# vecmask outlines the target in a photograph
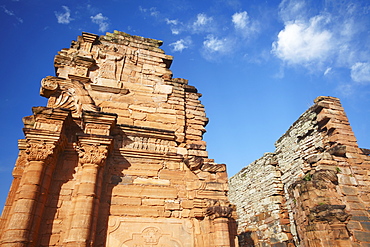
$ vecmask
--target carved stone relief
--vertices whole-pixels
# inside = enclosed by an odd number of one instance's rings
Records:
[[[64,108],[72,110],[74,117],[78,117],[82,115],[82,110],[95,111],[99,111],[99,107],[96,106],[94,102],[91,98],[83,83],[76,79],[76,76],[72,76],[72,79],[66,79],[52,76],[48,76],[41,81],[41,87],[40,94],[45,97],[49,99],[48,103],[48,107],[53,108]]]
[[[79,154],[79,157],[80,163],[85,164],[95,164],[100,165],[107,157],[107,155],[108,151],[106,146],[90,145],[84,144],[76,148]]]
[[[48,143],[44,141],[28,141],[27,144],[26,154],[28,155],[27,158],[30,161],[45,161],[54,151],[55,145],[52,143]]]
[[[111,217],[109,221],[108,236],[106,246],[116,247],[131,247],[135,246],[140,247],[169,247],[167,246],[176,247],[193,247],[193,227],[190,220],[172,219],[135,218],[129,218]]]

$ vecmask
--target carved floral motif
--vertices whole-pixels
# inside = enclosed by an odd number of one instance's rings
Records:
[[[30,161],[45,161],[49,156],[49,155],[53,154],[55,146],[53,143],[48,143],[44,141],[28,141],[27,143],[27,147],[26,151],[25,151],[27,155],[27,159]]]
[[[79,159],[82,164],[94,164],[101,165],[107,157],[107,153],[108,153],[107,147],[103,146],[93,145],[86,145],[86,144],[79,147],[78,146]]]
[[[207,207],[206,213],[209,217],[213,219],[218,218],[227,218],[231,217],[233,209],[231,207],[225,206],[213,206],[208,208]]]

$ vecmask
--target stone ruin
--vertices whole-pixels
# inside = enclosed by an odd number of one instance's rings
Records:
[[[314,105],[303,114],[275,144],[275,152],[266,154],[229,179],[229,200],[236,205],[238,220],[238,230],[240,246],[258,246],[291,247],[295,246],[308,247],[351,247],[370,247],[370,150],[359,148],[345,113],[338,99],[331,97],[317,97]]]
[[[201,139],[208,122],[196,88],[189,85],[187,80],[172,77],[170,68],[173,58],[159,48],[162,42],[116,31],[102,36],[84,33],[66,49],[59,52],[54,61],[57,76],[48,76],[42,80],[40,94],[49,99],[46,107],[33,107],[33,115],[23,118],[25,139],[19,140],[19,155],[13,171],[14,179],[0,221],[0,246],[88,246],[131,247],[135,246],[204,247],[250,247],[254,246],[293,247],[370,246],[370,150],[359,148],[344,111],[336,97],[318,97],[311,108],[305,112],[275,144],[275,153],[267,153],[228,180],[225,165],[208,158],[206,143]]]
[[[135,36],[116,31],[100,37],[89,33],[82,33],[69,49],[63,49],[54,58],[56,76],[48,76],[41,81],[41,95],[48,98],[47,107],[33,107],[33,115],[23,118],[25,139],[19,140],[19,154],[13,173],[14,178],[0,222],[0,246],[107,246],[111,247],[154,246],[188,247],[197,246],[235,246],[235,215],[227,197],[227,181],[226,166],[208,158],[205,141],[201,140],[208,120],[200,100],[201,94],[184,79],[172,78],[170,67],[173,57],[165,54],[160,48],[162,41]]]

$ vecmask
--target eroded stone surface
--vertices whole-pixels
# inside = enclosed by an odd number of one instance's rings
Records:
[[[48,76],[42,80],[40,94],[49,99],[47,107],[35,107],[33,116],[24,117],[25,139],[19,142],[19,156],[13,173],[14,179],[1,219],[0,232],[0,246],[205,246],[234,246],[235,231],[233,210],[227,199],[228,186],[225,165],[216,163],[208,157],[205,143],[202,139],[208,119],[199,98],[201,94],[184,79],[172,78],[170,67],[173,58],[160,49],[161,41],[134,36],[117,31],[101,36],[84,33],[67,49],[63,49],[55,57],[56,76]]]
[[[303,114],[275,144],[276,148],[275,153],[268,153],[242,170],[230,179],[229,200],[236,205],[238,217],[238,232],[241,246],[368,246],[370,233],[368,226],[369,221],[370,196],[370,158],[366,150],[359,148],[344,111],[338,99],[331,97],[317,97],[314,105]]]

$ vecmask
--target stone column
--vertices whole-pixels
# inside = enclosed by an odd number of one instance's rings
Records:
[[[229,229],[229,222],[228,218],[232,216],[231,215],[233,209],[231,207],[225,206],[213,206],[208,208],[207,207],[206,215],[207,215],[213,220],[214,230],[214,246],[217,247],[229,247],[231,246],[230,242]]]
[[[111,140],[103,139],[93,141],[80,137],[78,150],[80,167],[79,182],[76,195],[74,207],[72,214],[68,237],[65,241],[65,246],[92,246],[94,241],[94,236],[93,232],[96,227],[93,218],[98,209],[100,200],[100,196],[97,190],[101,185],[102,182],[99,178],[99,173],[102,172],[108,152],[108,148]]]
[[[28,155],[28,164],[25,168],[20,183],[18,191],[17,199],[14,204],[12,214],[9,220],[6,229],[7,229],[3,234],[1,246],[33,246],[35,245],[32,233],[37,233],[41,215],[42,212],[37,212],[43,209],[37,208],[37,205],[40,199],[40,192],[47,185],[43,184],[43,177],[45,172],[45,168],[51,160],[51,156],[54,152],[55,144],[50,142],[43,141],[29,140],[26,152]]]

